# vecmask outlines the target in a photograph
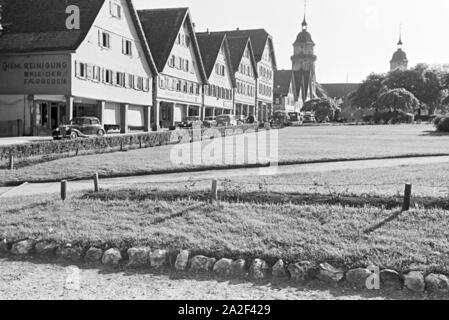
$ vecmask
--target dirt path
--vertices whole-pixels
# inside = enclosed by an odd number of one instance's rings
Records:
[[[382,299],[415,299],[423,297],[415,297],[398,293],[391,295],[385,295],[379,292],[358,293],[349,289],[322,289],[319,284],[312,284],[305,287],[289,287],[282,283],[276,284],[257,284],[241,281],[217,281],[208,276],[194,277],[188,274],[170,273],[147,273],[143,271],[120,271],[109,269],[81,269],[75,266],[63,266],[51,264],[45,262],[9,261],[5,259],[0,259],[0,300],[23,299],[55,299],[59,300],[70,299],[124,299],[128,300],[139,299],[162,300],[214,300],[218,299],[257,300],[321,300],[336,299],[341,300]]]
[[[245,176],[268,176],[312,172],[326,172],[338,170],[348,170],[391,167],[407,165],[420,165],[438,163],[449,163],[449,156],[440,156],[438,157],[416,157],[396,159],[378,160],[366,160],[322,163],[282,166],[278,167],[220,170],[212,170],[200,172],[192,172],[169,174],[163,174],[143,176],[102,179],[101,184],[105,188],[120,187],[124,187],[135,184],[145,184],[182,182],[189,181],[197,181],[209,179],[220,179]],[[27,195],[52,194],[60,192],[60,183],[33,183],[16,188],[4,187],[0,187],[0,197],[11,197]],[[73,192],[93,189],[93,181],[73,181],[69,183],[69,190]]]

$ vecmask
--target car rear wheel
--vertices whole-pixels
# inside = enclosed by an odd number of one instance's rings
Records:
[[[98,131],[97,134],[99,137],[103,137],[105,135],[105,131],[101,129],[101,130]]]
[[[74,140],[78,138],[78,136],[76,132],[72,132],[70,135],[70,139]]]

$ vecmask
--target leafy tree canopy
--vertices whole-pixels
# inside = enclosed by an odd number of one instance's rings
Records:
[[[318,122],[330,121],[334,121],[338,112],[341,112],[337,102],[333,99],[329,98],[318,98],[320,99],[315,99],[307,101],[303,106],[302,111],[309,112],[315,112],[315,117]]]
[[[381,95],[373,105],[375,109],[381,112],[386,112],[391,110],[396,111],[400,111],[408,113],[412,113],[420,107],[420,103],[418,99],[410,92],[406,90],[401,88],[402,89],[395,89],[389,90]]]

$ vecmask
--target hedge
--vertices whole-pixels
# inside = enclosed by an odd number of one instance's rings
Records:
[[[437,118],[440,120],[435,121],[435,124],[438,131],[443,132],[449,132],[449,117],[443,117],[441,118]]]
[[[193,130],[176,130],[174,131],[153,132],[132,134],[82,138],[74,140],[44,141],[32,143],[0,146],[0,161],[7,160],[12,155],[19,160],[24,160],[28,158],[33,157],[56,155],[66,154],[72,152],[77,156],[79,152],[88,151],[99,153],[121,148],[127,149],[137,145],[145,148],[177,143],[190,143],[193,139]],[[257,125],[241,125],[243,126],[206,129],[202,129],[201,134],[202,139],[219,136],[226,136],[245,133],[258,130]]]

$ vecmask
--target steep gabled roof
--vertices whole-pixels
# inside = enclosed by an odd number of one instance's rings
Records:
[[[232,64],[234,73],[238,71],[242,59],[246,48],[248,47],[250,51],[250,57],[252,64],[254,72],[255,78],[258,78],[257,65],[254,55],[252,46],[251,41],[249,37],[229,37],[228,40],[231,59]]]
[[[229,37],[227,38],[234,37],[250,37],[251,41],[253,47],[255,60],[258,64],[262,59],[263,55],[267,42],[269,44],[272,57],[273,65],[274,69],[278,68],[277,67],[276,57],[275,54],[273,40],[270,34],[264,29],[251,29],[243,30],[237,29],[239,30],[222,31],[219,33],[224,33]]]
[[[3,21],[4,33],[0,37],[0,53],[22,53],[48,51],[73,51],[77,50],[91,29],[99,13],[106,0],[71,0],[70,2],[59,0],[4,0],[3,13]],[[131,0],[126,0],[135,26],[144,50],[145,55],[153,73],[157,73],[152,57],[144,36],[133,5]],[[66,11],[68,5],[76,5],[80,10],[80,30],[68,30],[66,26],[66,20],[68,16]]]
[[[211,34],[207,32],[201,33],[196,33],[198,44],[200,49],[207,78],[209,79],[214,69],[221,48],[223,47],[226,57],[228,70],[230,75],[233,86],[235,86],[235,74],[233,68],[230,51],[229,48],[229,44],[226,35],[222,34]]]
[[[145,55],[152,71],[153,75],[157,75],[158,71],[148,43],[144,33],[142,25],[139,19],[139,17],[137,11],[134,6],[132,0],[126,0],[130,11],[133,22],[137,32],[138,36],[143,48]]]
[[[307,100],[307,97],[311,89],[310,85],[312,78],[312,72],[308,70],[302,70],[302,69],[298,71],[294,71],[294,78],[296,86],[296,93],[298,96],[301,92],[302,94],[301,98],[305,101]]]
[[[76,0],[70,1],[70,5],[75,5],[79,7],[80,11],[81,21],[80,30],[68,30],[66,27],[66,9],[69,4],[65,1],[57,0],[6,0],[3,7],[3,34],[0,38],[0,53],[18,53],[44,51],[69,50],[76,50],[87,35],[105,1],[106,0]]]
[[[190,34],[191,44],[194,50],[201,79],[206,83],[207,79],[198,44],[191,18],[189,8],[170,8],[168,9],[160,9],[138,10],[138,15],[142,25],[144,33],[148,43],[158,71],[162,72],[166,65],[178,35],[185,21],[187,23]]]
[[[274,72],[274,91],[275,93],[280,95],[287,96],[289,93],[290,87],[294,81],[293,73],[292,70],[279,70]]]

